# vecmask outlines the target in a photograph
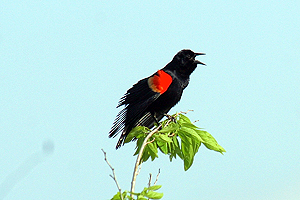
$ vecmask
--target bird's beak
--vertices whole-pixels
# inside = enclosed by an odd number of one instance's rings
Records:
[[[195,60],[194,63],[203,65],[207,65],[206,64],[199,61],[200,60]],[[207,55],[204,53],[195,53],[195,56],[202,55]]]

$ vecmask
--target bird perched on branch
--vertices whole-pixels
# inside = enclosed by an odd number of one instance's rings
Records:
[[[168,112],[171,108],[177,104],[180,100],[184,89],[188,86],[191,73],[194,71],[198,64],[205,65],[205,64],[195,59],[196,56],[201,55],[206,55],[203,53],[195,53],[188,49],[183,49],[177,53],[169,63],[163,68],[159,70],[152,75],[139,81],[130,88],[120,100],[117,107],[126,106],[118,114],[109,133],[109,137],[114,137],[121,133],[119,140],[116,146],[116,150],[123,145],[127,136],[132,129],[137,126],[145,126],[151,129],[154,125],[154,123],[158,123]]]

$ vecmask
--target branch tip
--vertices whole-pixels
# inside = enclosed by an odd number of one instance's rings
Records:
[[[112,171],[113,175],[110,174],[109,176],[114,180],[118,189],[120,194],[121,200],[125,200],[123,198],[121,189],[119,185],[115,174],[115,170],[109,162],[107,158],[106,152],[102,149],[100,150],[102,150],[104,155],[104,159]]]

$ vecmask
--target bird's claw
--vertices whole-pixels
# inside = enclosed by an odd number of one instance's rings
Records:
[[[164,116],[166,116],[171,122],[175,122],[176,124],[176,118],[173,116],[168,114],[164,114]]]

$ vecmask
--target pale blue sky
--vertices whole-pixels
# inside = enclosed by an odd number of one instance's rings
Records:
[[[117,139],[108,139],[108,132],[118,111],[115,107],[119,99],[134,83],[165,66],[180,49],[187,48],[208,54],[200,58],[208,67],[199,66],[192,75],[190,84],[185,91],[181,101],[171,112],[193,110],[188,116],[193,120],[198,120],[197,125],[210,132],[227,151],[224,155],[208,150],[202,146],[195,158],[193,166],[185,173],[181,159],[169,162],[167,157],[161,154],[157,160],[143,164],[138,180],[137,192],[147,185],[149,173],[156,174],[160,167],[161,171],[158,183],[164,186],[159,190],[164,193],[164,199],[207,199],[211,200],[254,199],[300,199],[300,96],[299,92],[300,78],[300,14],[300,1],[139,1],[12,1],[2,0],[0,10],[0,108],[0,198],[13,199],[110,199],[117,191],[115,184],[109,176],[111,172],[103,159],[102,148],[106,151],[110,162],[115,168],[121,188],[129,190],[135,158],[133,142],[118,150],[114,149]]]

